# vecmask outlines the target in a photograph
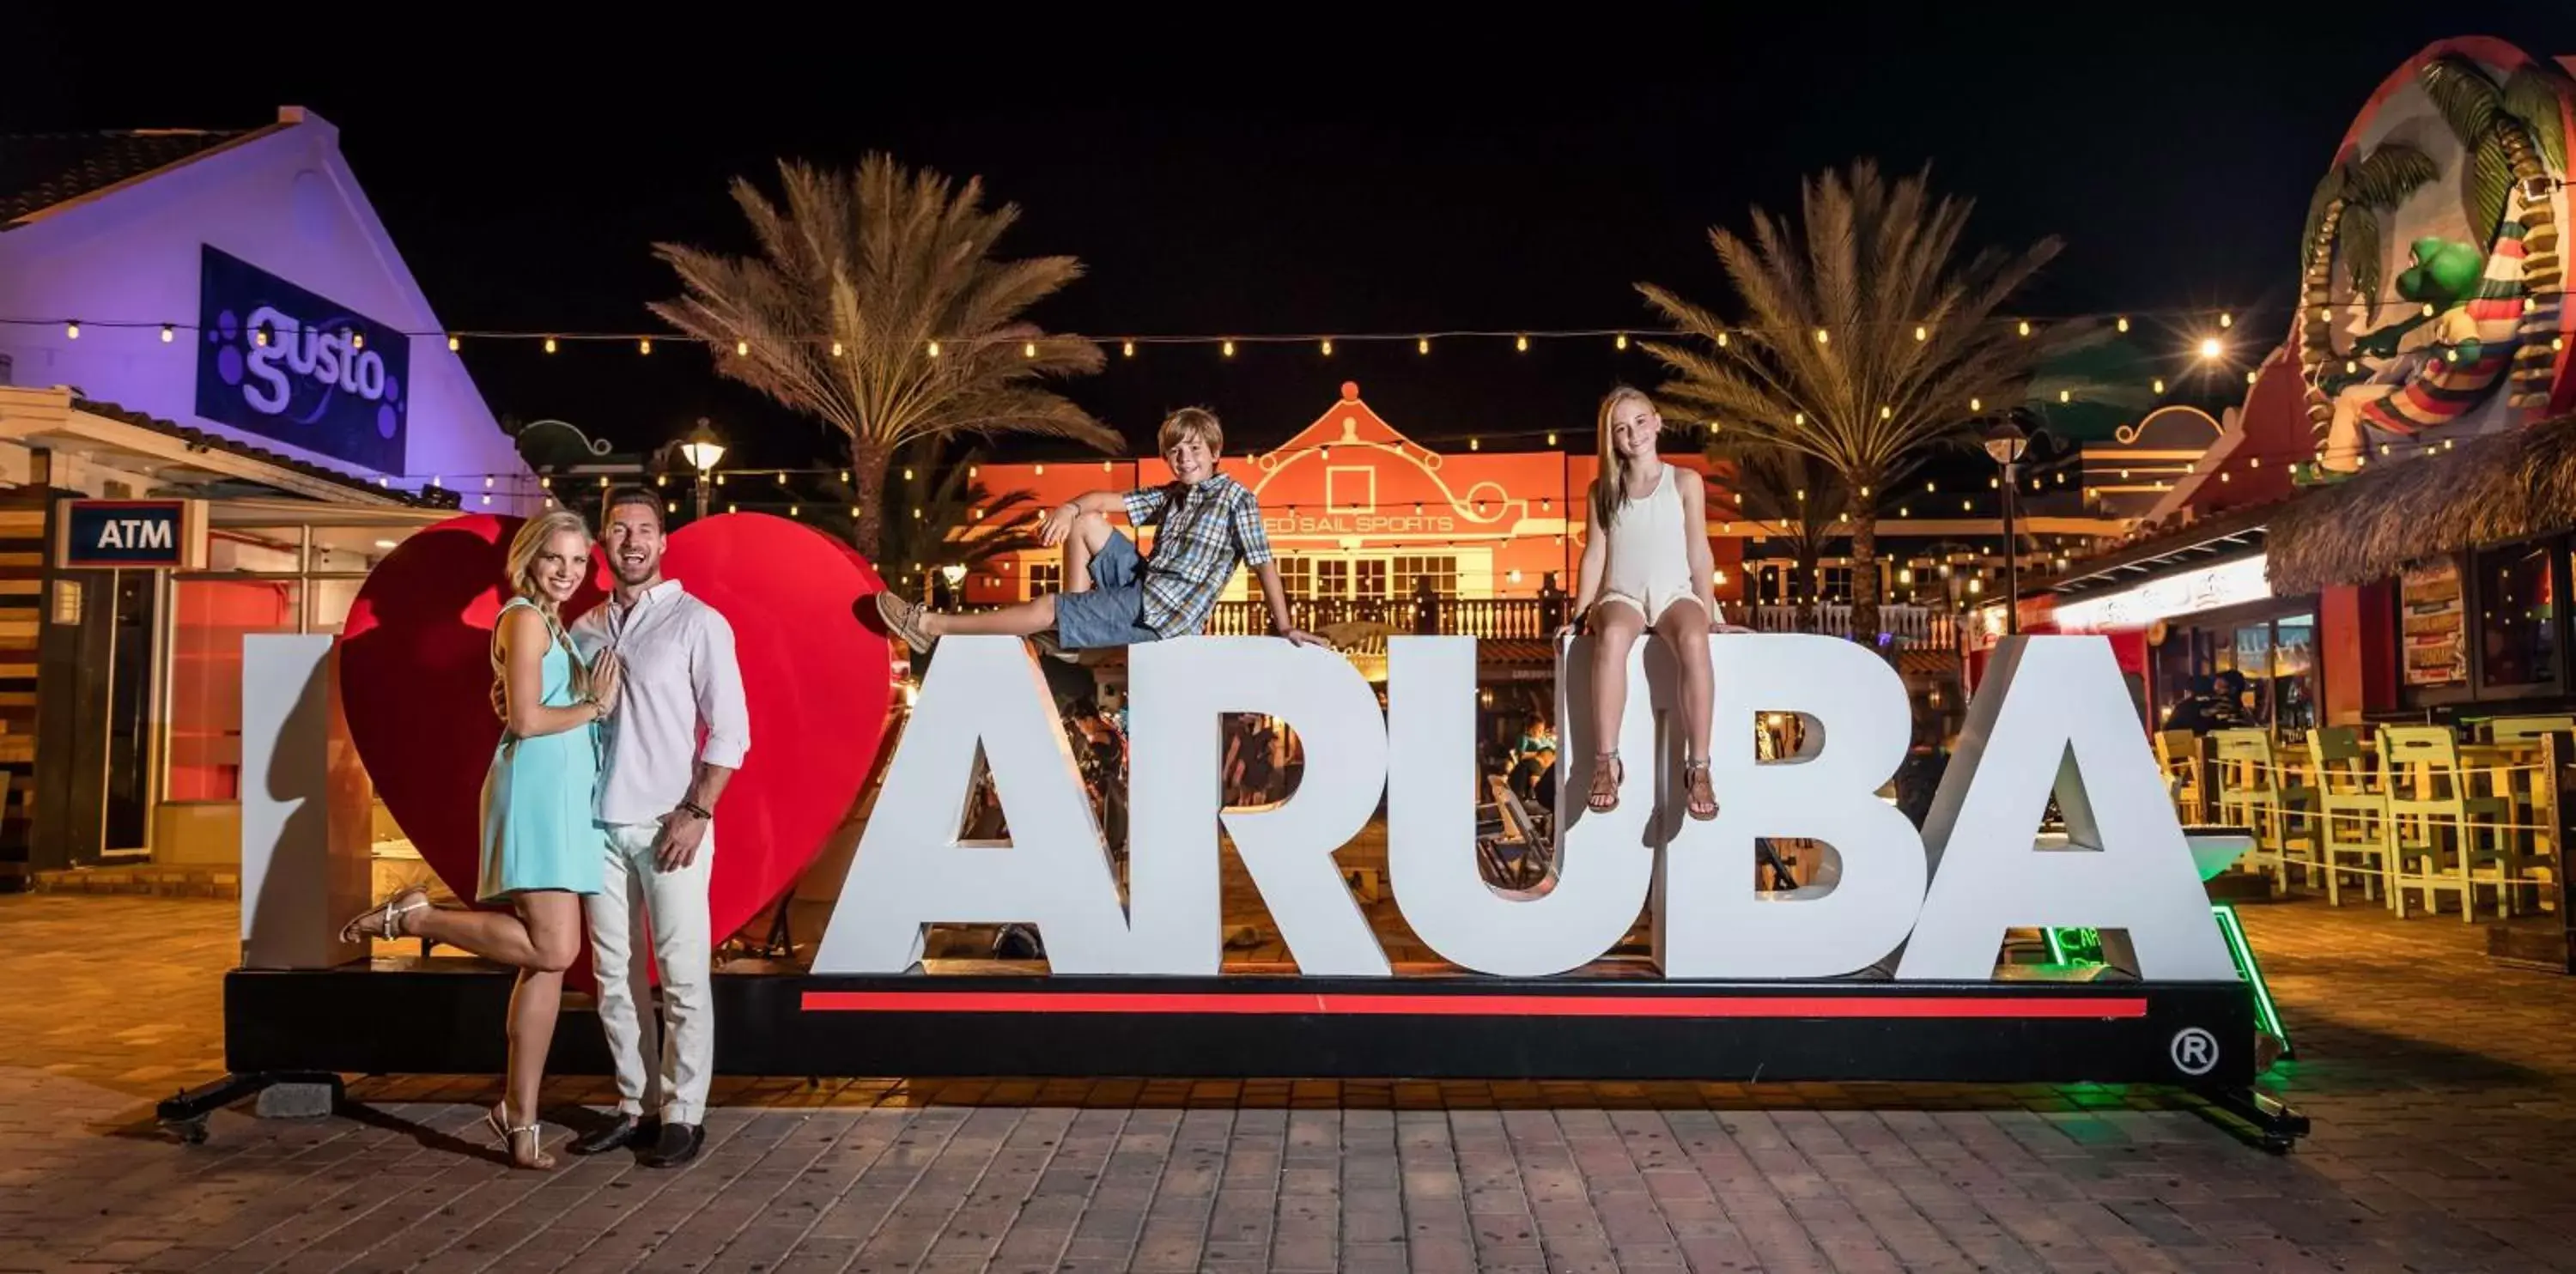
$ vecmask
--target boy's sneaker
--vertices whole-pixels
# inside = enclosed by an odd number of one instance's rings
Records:
[[[935,640],[922,631],[921,622],[925,609],[888,589],[875,595],[876,609],[890,632],[902,640],[914,652],[929,652]]]

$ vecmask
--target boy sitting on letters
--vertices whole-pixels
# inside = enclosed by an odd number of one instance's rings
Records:
[[[916,651],[926,651],[947,634],[1028,636],[1061,659],[1078,650],[1125,646],[1198,633],[1239,562],[1251,566],[1258,579],[1277,634],[1296,644],[1323,644],[1318,637],[1295,628],[1252,491],[1216,470],[1223,432],[1214,413],[1194,406],[1174,413],[1159,428],[1158,447],[1174,474],[1172,484],[1126,492],[1092,491],[1047,513],[1040,524],[1043,544],[1064,546],[1063,591],[986,613],[939,614],[888,591],[877,594],[877,609],[891,631]],[[1111,512],[1123,512],[1132,524],[1157,528],[1151,557],[1141,557],[1134,543],[1108,523]]]

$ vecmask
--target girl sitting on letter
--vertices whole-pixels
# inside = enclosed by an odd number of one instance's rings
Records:
[[[1686,728],[1683,779],[1689,817],[1703,821],[1715,818],[1719,808],[1708,773],[1714,681],[1706,636],[1716,624],[1712,557],[1705,534],[1704,487],[1700,473],[1664,463],[1657,449],[1661,418],[1643,391],[1620,385],[1601,401],[1598,418],[1599,472],[1591,492],[1592,527],[1581,560],[1575,615],[1589,618],[1594,672],[1593,735],[1595,758],[1587,805],[1596,814],[1616,809],[1625,769],[1616,748],[1627,693],[1626,662],[1636,640],[1650,626],[1672,647],[1682,670],[1682,713]],[[1577,625],[1569,622],[1558,636],[1572,633]]]

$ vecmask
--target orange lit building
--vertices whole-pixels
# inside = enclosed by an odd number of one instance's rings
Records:
[[[1257,494],[1288,594],[1329,617],[1377,618],[1375,604],[1409,605],[1425,581],[1443,602],[1517,602],[1508,621],[1497,607],[1490,622],[1453,625],[1449,630],[1496,638],[1540,638],[1540,600],[1551,581],[1570,596],[1575,587],[1585,525],[1582,497],[1599,466],[1589,453],[1485,451],[1472,440],[1466,451],[1437,452],[1409,438],[1374,412],[1347,381],[1338,400],[1315,422],[1271,451],[1223,456],[1220,468]],[[1126,490],[1170,481],[1166,463],[1156,459],[983,465],[976,482],[997,497],[1024,490],[1044,509],[1096,489]],[[1059,554],[1043,551],[1017,555],[965,581],[964,600],[971,605],[1007,604],[1059,587]],[[1731,499],[1713,485],[1708,517],[1718,599],[1723,603],[1741,600],[1743,556]],[[1263,631],[1257,588],[1243,571],[1228,586],[1212,631]],[[1669,463],[1707,472],[1707,459],[1695,453],[1667,455]],[[1383,621],[1409,631],[1400,617]]]

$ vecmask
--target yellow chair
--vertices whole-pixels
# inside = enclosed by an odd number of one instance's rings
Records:
[[[2576,732],[2576,716],[2497,717],[2489,726],[2491,741],[2497,743],[2525,742],[2551,732]]]
[[[2379,736],[2381,766],[2397,850],[2389,884],[2391,902],[2401,919],[2406,915],[2406,890],[2420,890],[2427,912],[2438,912],[2438,892],[2457,892],[2464,922],[2476,920],[2475,891],[2480,882],[2495,886],[2500,914],[2513,915],[2511,879],[2521,873],[2521,858],[2509,827],[2513,804],[2507,796],[2471,794],[2468,775],[2459,764],[2457,739],[2447,727],[2389,726]]]
[[[2209,736],[2217,762],[2221,822],[2252,828],[2258,847],[2242,861],[2258,871],[2268,866],[2275,876],[2274,895],[2287,892],[2290,867],[2298,866],[2312,885],[2324,867],[2315,823],[2316,788],[2295,784],[2276,759],[2268,732],[2255,727],[2212,731]],[[2310,823],[2304,829],[2293,827],[2294,820]]]
[[[2347,871],[2359,874],[2367,898],[2376,900],[2394,859],[2395,842],[2386,789],[2377,786],[2379,777],[2369,752],[2353,727],[2327,727],[2309,731],[2306,745],[2311,759],[2320,811],[2316,847],[2325,869],[2329,905],[2340,905],[2340,880]]]
[[[2199,741],[2196,735],[2186,729],[2156,732],[2152,737],[2155,754],[2181,821],[2187,825],[2203,824],[2208,820],[2208,808]]]

